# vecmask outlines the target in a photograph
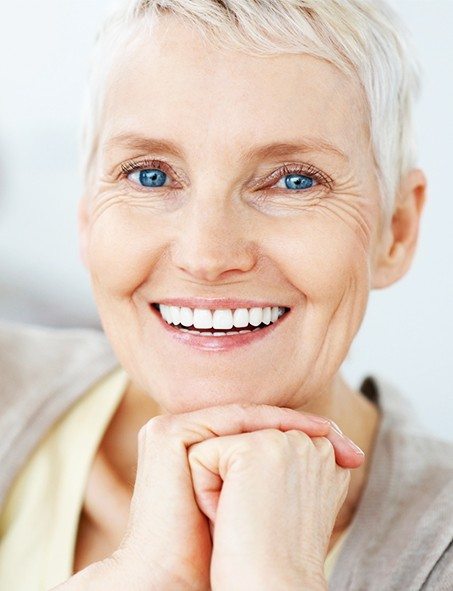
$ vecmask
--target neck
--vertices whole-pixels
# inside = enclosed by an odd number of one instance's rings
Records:
[[[376,406],[360,393],[350,388],[340,374],[337,375],[325,394],[316,399],[316,405],[309,408],[305,407],[300,410],[327,417],[335,421],[344,433],[358,445],[365,453],[365,460],[361,467],[351,471],[351,479],[348,493],[344,503],[338,514],[332,534],[330,548],[352,520],[368,476],[371,456],[379,424],[379,412]],[[162,408],[149,396],[130,383],[103,438],[100,449],[104,460],[120,482],[132,492],[135,478],[138,451],[137,446],[137,437],[139,429],[152,417],[162,413]]]
[[[347,496],[337,516],[331,539],[330,549],[338,537],[349,525],[356,511],[368,478],[374,446],[380,422],[380,412],[377,406],[369,400],[360,392],[350,387],[339,372],[335,377],[326,395],[321,398],[316,408],[303,410],[327,417],[336,422],[345,435],[360,447],[365,452],[365,460],[361,467],[351,471],[351,478]]]

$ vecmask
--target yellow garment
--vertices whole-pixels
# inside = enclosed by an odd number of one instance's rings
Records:
[[[72,574],[76,538],[87,479],[93,459],[108,425],[118,405],[129,379],[123,370],[117,369],[89,390],[56,422],[34,451],[15,481],[0,516],[0,591],[46,591],[68,579]]]
[[[72,574],[76,538],[88,475],[97,450],[109,423],[120,402],[128,381],[127,375],[120,367],[90,389],[59,419],[41,441],[20,472],[13,485],[0,515],[0,591],[47,591],[68,579]],[[340,548],[346,536],[347,529],[329,553],[325,562],[325,576],[329,577]]]

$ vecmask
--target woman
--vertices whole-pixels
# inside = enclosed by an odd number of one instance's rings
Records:
[[[275,1],[152,0],[128,2],[106,25],[97,45],[85,131],[86,186],[80,209],[81,249],[113,356],[102,336],[82,331],[54,333],[37,329],[3,329],[4,423],[0,565],[4,573],[3,589],[156,589],[161,590],[350,589],[452,589],[452,445],[420,434],[405,398],[381,379],[369,377],[358,392],[346,383],[339,370],[364,317],[369,291],[391,285],[405,274],[413,258],[426,191],[426,178],[414,164],[411,107],[418,80],[398,22],[385,4],[373,0]]]

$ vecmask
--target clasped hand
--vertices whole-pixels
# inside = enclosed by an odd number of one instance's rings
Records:
[[[266,405],[230,404],[182,414],[157,416],[144,425],[139,433],[138,465],[127,530],[119,548],[108,559],[90,566],[73,578],[76,584],[62,587],[60,591],[76,589],[95,589],[151,591],[224,591],[292,589],[315,591],[327,589],[323,569],[330,538],[337,515],[347,495],[351,468],[359,467],[364,459],[329,419],[289,409]]]

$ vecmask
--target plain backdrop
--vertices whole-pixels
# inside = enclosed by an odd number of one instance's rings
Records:
[[[3,2],[0,23],[0,85],[0,318],[59,326],[98,326],[98,319],[90,293],[88,277],[79,260],[76,227],[76,212],[81,186],[77,165],[77,138],[88,58],[96,31],[112,0],[29,0],[25,7],[23,2]],[[429,178],[429,198],[424,215],[416,259],[408,275],[392,287],[372,293],[366,317],[344,366],[345,374],[355,387],[366,374],[378,374],[394,384],[412,401],[423,425],[434,434],[453,440],[453,387],[451,383],[453,310],[453,246],[452,231],[453,209],[452,181],[453,155],[453,34],[453,0],[393,0],[393,4],[401,14],[412,34],[424,71],[424,90],[416,112],[419,141],[419,162]]]

